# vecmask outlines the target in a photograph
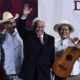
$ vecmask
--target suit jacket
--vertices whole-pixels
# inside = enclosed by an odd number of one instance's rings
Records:
[[[28,80],[50,80],[50,69],[54,60],[55,55],[54,44],[54,37],[51,36],[45,33],[44,32],[43,42],[44,40],[44,45],[41,44],[39,40],[39,39],[34,31],[30,30],[25,30],[25,26],[24,28],[26,20],[20,20],[18,27],[18,30],[20,35],[23,40],[24,46],[24,58],[22,68],[19,75],[20,78]]]

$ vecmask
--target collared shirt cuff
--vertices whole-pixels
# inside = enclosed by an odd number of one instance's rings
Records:
[[[22,21],[23,20],[27,19],[27,17],[25,17],[21,16]]]

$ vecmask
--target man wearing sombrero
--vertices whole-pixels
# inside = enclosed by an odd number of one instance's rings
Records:
[[[5,80],[21,80],[18,78],[18,74],[20,70],[23,58],[23,42],[18,33],[16,29],[16,24],[15,20],[17,19],[19,15],[17,13],[14,17],[11,13],[7,11],[3,13],[3,18],[4,19],[0,20],[0,24],[4,26],[5,28],[3,32],[4,36],[4,38],[5,38],[3,42],[2,47],[4,51],[3,50],[4,54],[4,61],[3,65],[5,72],[6,76],[4,76],[5,78]],[[2,51],[1,53],[3,54]]]
[[[76,45],[75,46],[80,49],[80,45],[78,44],[75,45],[76,44],[74,44],[77,39],[78,41],[78,38],[71,39],[70,36],[73,31],[74,33],[74,29],[73,25],[68,22],[68,21],[65,20],[60,23],[55,25],[54,27],[54,31],[56,31],[58,33],[61,38],[60,40],[56,40],[55,45],[56,58],[60,57],[64,52],[65,51],[67,47],[72,46]],[[79,75],[80,71],[79,60],[76,60],[75,65],[74,63],[73,69],[71,73],[71,77],[72,75],[73,77],[67,79],[69,80],[78,80],[77,77],[79,77],[75,75]],[[55,76],[55,80],[67,80],[62,78],[61,78],[57,76]],[[76,79],[74,79],[74,78],[75,78]]]

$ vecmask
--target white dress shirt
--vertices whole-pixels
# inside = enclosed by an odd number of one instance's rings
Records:
[[[71,46],[75,46],[74,45],[69,37],[68,39],[62,40],[63,39],[57,40],[55,42],[55,46],[56,58],[60,57],[64,52],[65,51],[67,47]],[[79,63],[79,59],[75,61],[72,72],[71,71],[71,75],[78,75],[80,72],[80,68],[79,70],[80,66]]]
[[[15,30],[15,31],[13,35],[11,36],[8,32],[7,34],[6,30],[4,30],[5,38],[4,42],[3,42],[2,46],[4,50],[5,59],[4,62],[4,68],[7,75],[16,74],[18,74],[21,68],[21,66],[23,59],[23,42],[18,33],[16,29]]]

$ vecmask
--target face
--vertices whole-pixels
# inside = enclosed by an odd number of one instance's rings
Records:
[[[5,24],[4,25],[7,31],[11,33],[13,33],[15,28],[16,28],[16,22],[14,21],[10,21],[12,22],[9,22]]]
[[[45,26],[44,27],[44,22],[40,21],[38,21],[35,29],[36,34],[39,36],[43,35]]]
[[[62,39],[66,39],[70,37],[71,31],[70,32],[69,27],[64,25],[63,27],[62,25],[59,31],[59,34]]]

